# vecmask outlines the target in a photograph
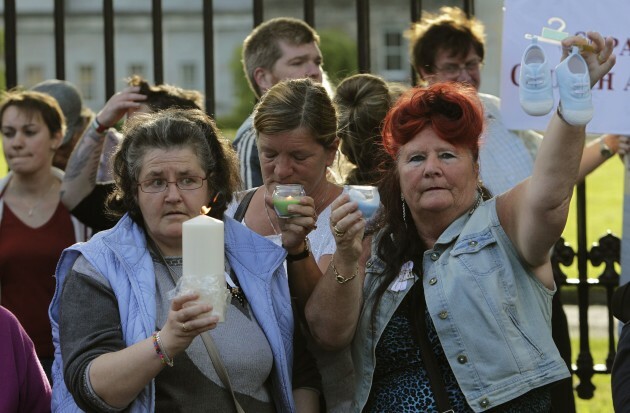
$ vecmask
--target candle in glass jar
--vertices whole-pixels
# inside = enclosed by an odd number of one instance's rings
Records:
[[[351,185],[347,185],[344,189],[349,195],[351,200],[357,202],[359,209],[363,214],[364,218],[370,219],[380,206],[380,197],[377,188],[373,186]]]
[[[300,198],[295,198],[291,196],[286,196],[288,197],[282,198],[277,197],[273,199],[274,210],[275,209],[278,216],[283,217],[287,217],[292,214],[288,211],[288,206],[292,204],[297,204],[300,202]]]
[[[294,204],[299,204],[302,197],[306,195],[303,186],[299,184],[280,184],[275,187],[272,196],[272,198],[274,209],[279,217],[289,217],[294,216],[288,210],[289,205]]]

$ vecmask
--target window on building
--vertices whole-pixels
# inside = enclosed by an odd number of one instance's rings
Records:
[[[403,39],[401,31],[387,31],[384,33],[385,47],[385,71],[396,71],[403,70],[404,55],[405,51],[403,44]]]
[[[197,89],[197,68],[195,63],[183,63],[181,66],[181,86],[186,89]]]
[[[79,67],[78,86],[85,100],[94,100],[96,92],[95,78],[95,74],[94,65],[80,65]]]
[[[146,78],[146,67],[144,64],[140,63],[133,63],[129,65],[128,70],[128,75],[130,76],[134,75],[138,75],[144,78]]]
[[[40,82],[44,81],[44,70],[43,66],[39,65],[28,65],[25,70],[25,86],[29,88]]]

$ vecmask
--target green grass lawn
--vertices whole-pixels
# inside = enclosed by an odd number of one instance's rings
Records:
[[[575,395],[577,413],[609,413],[613,412],[611,389],[611,379],[610,375],[604,374],[597,374],[592,377],[592,382],[596,388],[592,399],[587,400],[581,399]],[[596,364],[604,364],[608,353],[608,344],[606,339],[600,338],[595,339],[591,338],[590,342],[590,346],[593,359]],[[574,361],[577,356],[579,351],[579,338],[572,338],[571,343]],[[579,381],[578,377],[574,375],[573,380],[574,386],[578,385]]]

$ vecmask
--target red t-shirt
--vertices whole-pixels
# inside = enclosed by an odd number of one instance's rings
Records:
[[[24,224],[5,203],[3,209],[2,221],[0,223],[0,264],[1,304],[15,315],[35,345],[38,357],[54,357],[51,328],[48,316],[48,308],[53,296],[55,288],[54,274],[61,252],[76,241],[70,214],[60,202],[49,222],[37,228],[32,228]]]

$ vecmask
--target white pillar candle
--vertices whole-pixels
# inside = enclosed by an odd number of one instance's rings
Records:
[[[182,291],[194,291],[200,295],[198,302],[213,305],[213,310],[210,314],[219,316],[219,321],[224,321],[226,302],[228,295],[224,273],[225,269],[224,258],[224,222],[205,215],[200,215],[183,223],[183,245],[183,262]]]
[[[224,223],[221,221],[206,215],[200,215],[183,223],[183,277],[198,277],[219,274],[224,280]]]

